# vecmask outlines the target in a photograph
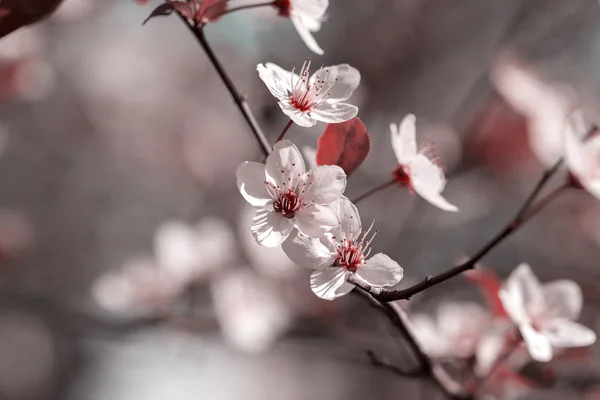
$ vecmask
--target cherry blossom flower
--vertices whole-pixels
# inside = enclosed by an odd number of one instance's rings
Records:
[[[575,282],[567,280],[559,280],[542,285],[527,264],[521,264],[508,278],[498,294],[509,316],[519,328],[531,357],[536,361],[545,362],[550,361],[553,357],[553,348],[564,348],[588,346],[596,342],[596,335],[593,331],[573,321],[580,315],[583,301],[581,289]]]
[[[229,344],[236,349],[250,353],[260,353],[266,351],[275,340],[288,329],[292,319],[288,305],[280,297],[276,288],[247,270],[237,270],[223,276],[212,283],[211,289],[215,310],[224,335]]]
[[[92,296],[98,305],[109,312],[124,316],[149,316],[164,313],[180,292],[179,282],[171,275],[157,266],[151,257],[138,257],[127,262],[121,270],[102,275],[95,281],[92,287]]]
[[[166,221],[157,229],[154,239],[154,256],[150,255],[134,258],[126,262],[121,269],[101,275],[94,283],[92,289],[92,296],[101,307],[110,312],[127,316],[154,315],[165,312],[190,285],[211,276],[217,269],[233,263],[235,257],[233,233],[225,223],[215,218],[205,218],[196,226],[189,225],[181,221],[174,220]]]
[[[329,0],[275,0],[273,5],[277,8],[280,15],[285,17],[289,17],[300,36],[310,50],[320,55],[325,53],[313,37],[312,32],[316,32],[320,30],[325,13],[329,5]]]
[[[458,211],[457,207],[449,203],[441,194],[444,189],[446,182],[443,169],[438,165],[435,159],[431,155],[431,150],[426,143],[419,149],[416,143],[416,119],[414,115],[410,114],[404,118],[399,127],[395,124],[390,124],[392,146],[399,163],[398,167],[393,171],[393,178],[399,183],[407,187],[411,192],[415,192],[430,203],[443,210],[448,211]]]
[[[562,84],[551,84],[544,81],[536,71],[511,58],[503,58],[493,71],[492,80],[496,88],[508,103],[518,112],[527,118],[528,126],[528,138],[532,149],[535,155],[544,165],[549,166],[555,163],[563,154],[563,130],[567,116],[571,113],[573,104],[573,90]]]
[[[355,117],[358,112],[358,107],[344,102],[349,98],[360,83],[361,77],[359,71],[347,64],[325,67],[320,68],[316,73],[310,76],[311,59],[306,59],[299,75],[295,74],[294,69],[290,72],[272,63],[260,64],[256,67],[260,77],[274,97],[278,98],[280,109],[298,125],[304,127],[312,127],[319,121],[327,123],[338,123],[347,121]]]
[[[565,155],[565,160],[567,165],[579,184],[594,196],[600,199],[600,136],[596,130],[590,135],[587,134],[587,130],[581,113],[574,113],[570,118],[564,133]]]
[[[255,162],[246,162],[241,164],[237,171],[238,187],[242,195],[250,204],[258,209],[253,220],[251,230],[258,243],[267,247],[278,247],[295,228],[309,237],[317,238],[338,225],[332,206],[340,197],[346,188],[346,176],[342,169],[336,166],[320,166],[306,172],[304,162],[300,153],[294,144],[286,140],[282,140],[275,145],[273,151],[267,158],[265,165]]]
[[[435,318],[424,314],[416,314],[411,317],[412,324],[416,333],[416,337],[428,355],[435,358],[456,358],[465,359],[474,355],[478,345],[485,333],[491,321],[489,313],[480,306],[474,303],[462,302],[449,302],[441,305],[438,309]]]
[[[217,269],[233,262],[235,255],[235,238],[231,229],[222,221],[216,218],[205,218],[196,226],[190,225],[182,221],[173,220],[167,221],[160,226],[154,235],[154,247],[158,266],[167,272],[184,285],[208,276]]]
[[[375,287],[390,287],[396,285],[403,278],[403,268],[385,254],[379,253],[368,259],[372,248],[371,244],[377,232],[370,236],[373,224],[367,230],[363,231],[357,208],[344,196],[336,203],[335,211],[339,224],[335,230],[322,236],[318,239],[311,238],[296,231],[284,242],[282,248],[291,260],[301,266],[316,270],[311,274],[311,288],[316,295],[324,299],[331,300],[346,294],[352,290],[354,286],[346,281],[349,275],[353,274]]]
[[[280,247],[265,247],[258,244],[253,235],[248,226],[252,224],[252,220],[255,214],[255,209],[249,205],[245,205],[241,211],[239,219],[239,231],[238,236],[246,257],[255,271],[260,275],[274,280],[295,282],[299,274],[307,271],[294,264],[286,255]]]

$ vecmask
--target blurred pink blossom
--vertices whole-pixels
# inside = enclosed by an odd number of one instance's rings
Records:
[[[532,358],[537,361],[546,362],[552,360],[554,352],[552,348],[565,348],[589,346],[596,341],[596,334],[588,328],[573,321],[578,318],[582,308],[583,300],[581,289],[574,281],[566,280],[559,280],[542,285],[527,264],[520,264],[507,279],[499,294],[506,311],[513,321],[519,328]]]
[[[190,284],[197,280],[206,278],[219,269],[234,263],[236,256],[236,247],[234,234],[228,225],[220,219],[214,218],[208,218],[201,220],[195,227],[182,221],[173,220],[164,222],[155,233],[154,242],[157,265],[183,285]]]
[[[211,290],[216,314],[226,340],[236,349],[250,353],[260,353],[268,350],[273,342],[288,329],[291,323],[290,309],[278,293],[277,286],[262,279],[248,270],[241,270],[237,269],[223,275],[212,283]]]
[[[39,28],[22,28],[0,41],[0,96],[7,100],[15,99],[20,100],[35,101],[40,100],[49,95],[54,86],[55,75],[53,67],[45,60],[43,52],[44,43]]]
[[[180,221],[167,221],[157,229],[154,240],[155,255],[135,258],[129,261],[119,270],[100,276],[94,284],[92,290],[93,297],[102,308],[114,313],[134,316],[160,314],[166,312],[174,301],[190,286],[201,280],[206,280],[218,269],[230,266],[236,259],[235,245],[233,233],[225,223],[217,219],[209,218],[203,220],[195,227]]]
[[[157,266],[152,257],[138,257],[125,263],[121,270],[104,274],[95,281],[92,288],[92,295],[97,304],[106,310],[119,315],[130,316],[150,316],[165,313],[180,292],[180,284],[173,276]]]
[[[529,126],[529,138],[530,144],[536,156],[543,164],[548,166],[554,164],[563,154],[563,133],[567,117],[573,110],[574,104],[574,96],[571,89],[564,85],[547,83],[532,69],[511,58],[504,58],[496,66],[491,77],[496,88],[512,107],[527,118]]]
[[[421,344],[428,355],[435,358],[453,358],[466,359],[475,355],[477,347],[490,325],[491,316],[485,309],[475,303],[461,302],[447,302],[438,307],[435,318],[425,314],[415,314],[410,317],[415,330],[417,339]]]

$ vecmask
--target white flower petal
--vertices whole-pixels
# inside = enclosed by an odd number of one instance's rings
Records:
[[[266,66],[262,64],[257,64],[257,70],[261,79],[265,84],[273,96],[280,100],[287,99],[289,91],[291,91],[292,76],[298,78],[298,76],[289,71],[287,71],[276,65],[271,63],[267,63]]]
[[[276,339],[287,330],[291,323],[291,311],[289,306],[279,294],[277,288],[262,280],[247,269],[238,269],[228,274],[220,277],[211,283],[211,290],[216,316],[225,338],[229,344],[238,350],[254,354],[267,351]]]
[[[320,239],[314,239],[300,233],[296,229],[283,244],[282,248],[286,255],[295,263],[303,267],[312,269],[321,270],[332,266],[336,260],[337,254],[329,235],[324,236]]]
[[[580,179],[585,176],[586,162],[585,164],[586,157],[584,143],[572,130],[566,131],[564,136],[565,154],[565,161],[571,172]]]
[[[299,231],[307,236],[315,238],[319,238],[324,234],[337,226],[337,219],[331,207],[315,204],[313,204],[296,212],[295,218],[293,219]]]
[[[305,180],[307,184],[308,189],[304,197],[306,202],[314,202],[317,204],[326,205],[338,200],[343,193],[346,187],[346,174],[339,166],[319,166],[314,169],[307,172]]]
[[[523,305],[527,318],[535,317],[541,315],[545,312],[545,306],[543,289],[541,284],[533,272],[528,264],[523,263],[514,270],[508,278],[505,285],[509,293]],[[518,324],[522,321],[515,320]],[[509,310],[506,311],[510,314]]]
[[[170,221],[161,225],[154,235],[154,244],[157,261],[160,267],[185,281],[191,279],[190,270],[202,269],[203,261],[200,252],[197,233],[190,225],[179,221]]]
[[[424,199],[442,210],[455,212],[459,209],[454,205],[450,203],[440,194],[445,185],[445,180],[443,170],[437,165],[428,159],[425,155],[419,154],[410,165],[410,178],[412,186],[416,192]]]
[[[322,88],[319,90],[323,93],[328,93],[328,101],[331,103],[344,101],[351,97],[352,94],[360,84],[361,78],[360,72],[353,67],[347,64],[324,67],[311,76],[311,84],[313,84],[317,81],[321,81]]]
[[[327,123],[340,123],[353,119],[358,113],[358,108],[353,105],[345,103],[330,103],[326,101],[319,104],[311,110],[311,115],[315,120]]]
[[[334,235],[340,238],[346,236],[346,237],[351,236],[355,237],[361,230],[362,225],[360,216],[357,208],[347,197],[341,196],[339,201],[332,204],[331,207],[335,215],[339,225],[334,231]]]
[[[266,209],[262,209],[257,211],[253,219],[251,229],[253,235],[257,242],[263,246],[268,247],[275,247],[281,245],[287,238],[293,229],[293,226],[290,220],[284,217],[279,213]]]
[[[403,277],[403,271],[402,267],[388,256],[382,253],[378,253],[369,259],[357,270],[356,274],[361,278],[373,286],[386,287],[390,287],[396,285]]]
[[[475,356],[476,361],[475,368],[475,372],[477,376],[487,376],[498,358],[502,353],[506,345],[506,334],[509,329],[512,329],[512,325],[506,325],[501,323],[492,326],[480,339],[476,349]]]
[[[410,317],[412,327],[414,332],[416,333],[415,338],[423,348],[426,354],[434,358],[440,358],[449,357],[451,354],[451,344],[448,339],[448,338],[441,334],[440,333],[439,327],[429,315],[416,314]]]
[[[355,287],[345,281],[348,273],[345,269],[336,267],[330,267],[323,270],[313,272],[310,279],[311,289],[317,296],[326,300],[332,300],[348,293]]]
[[[553,356],[552,346],[546,337],[533,329],[530,325],[524,324],[519,327],[528,350],[533,359],[539,362],[547,362],[551,360]]]
[[[323,55],[324,53],[323,49],[319,46],[305,22],[303,18],[297,16],[293,12],[290,18],[296,29],[301,38],[310,50],[316,53],[316,54]],[[312,23],[312,27],[316,27]]]
[[[416,130],[416,117],[412,114],[407,114],[398,128],[395,124],[390,124],[392,146],[397,159],[400,164],[409,164],[417,157]]]
[[[592,345],[596,340],[596,334],[590,329],[578,323],[564,319],[559,318],[551,321],[550,323],[543,327],[542,333],[554,347],[562,348],[575,347],[580,347]]]
[[[291,9],[292,13],[306,17],[311,19],[318,20],[322,19],[329,5],[329,0],[291,0]]]
[[[305,112],[299,112],[296,108],[291,106],[287,100],[285,102],[281,100],[278,104],[283,112],[295,123],[299,126],[304,127],[311,127],[317,124],[317,120],[313,118]]]
[[[272,153],[266,158],[266,173],[278,186],[293,185],[305,172],[304,162],[300,152],[292,142],[286,140],[282,140],[275,144]],[[292,178],[292,181],[287,180]]]
[[[414,160],[409,165],[411,182],[416,191],[422,190],[423,192],[432,193],[441,193],[445,187],[445,179],[443,170],[423,154],[418,154]]]
[[[426,192],[415,188],[415,190],[420,196],[431,204],[445,211],[454,212],[459,211],[458,207],[448,202],[441,194],[437,193]]]
[[[567,280],[559,280],[542,285],[546,309],[546,313],[557,318],[564,318],[570,320],[575,320],[579,317],[583,304],[583,296],[582,291],[578,284],[573,281]]]
[[[262,207],[273,201],[272,200],[266,191],[265,184],[266,176],[265,171],[265,167],[263,164],[255,162],[243,162],[237,169],[236,173],[238,189],[242,195],[252,206],[258,207]]]

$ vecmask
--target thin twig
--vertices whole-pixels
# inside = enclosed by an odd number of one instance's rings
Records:
[[[359,196],[353,200],[352,199],[352,203],[356,204],[362,200],[376,193],[389,187],[394,184],[395,184],[395,180],[390,180],[392,181],[386,182],[373,188]]]
[[[443,368],[432,361],[420,346],[412,329],[407,315],[397,303],[383,303],[378,301],[366,292],[360,289],[353,291],[384,314],[397,329],[404,340],[411,350],[411,354],[418,361],[418,366],[412,370],[406,371],[399,370],[405,373],[410,371],[410,375],[418,376],[422,376],[429,379],[436,384],[442,392],[452,399],[468,399],[472,396],[466,392],[464,387],[452,379]]]
[[[468,270],[475,268],[476,263],[479,261],[501,242],[521,227],[528,221],[559,196],[565,192],[569,185],[565,184],[557,188],[537,203],[532,206],[533,202],[549,179],[555,174],[562,162],[562,159],[545,172],[536,186],[516,215],[507,225],[466,262],[435,276],[429,276],[419,283],[403,290],[387,290],[379,288],[374,288],[367,283],[350,275],[348,279],[348,282],[366,291],[378,301],[385,303],[397,300],[409,299],[413,296],[431,287],[444,282]]]
[[[290,128],[292,126],[293,122],[291,119],[285,126],[284,128],[278,137],[276,141],[276,143],[282,140]]]
[[[203,49],[219,75],[228,90],[241,113],[249,126],[259,145],[264,155],[268,155],[272,150],[270,144],[257,122],[251,110],[245,97],[242,96],[232,81],[206,39],[202,27],[196,27],[188,23],[184,16],[179,14],[180,18],[194,35]]]
[[[254,8],[258,8],[268,6],[272,6],[276,4],[276,2],[274,1],[271,1],[267,2],[259,3],[242,5],[240,6],[231,8],[222,13],[221,16],[233,13],[233,12],[250,9]]]

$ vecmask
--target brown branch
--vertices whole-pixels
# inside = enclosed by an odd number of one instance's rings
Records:
[[[291,119],[285,126],[284,128],[278,137],[276,141],[276,143],[282,140],[290,128],[292,126],[293,122]]]
[[[385,361],[379,360],[379,364],[385,364],[375,366],[388,368],[399,375],[406,376],[420,376],[431,380],[444,394],[453,399],[460,399],[465,400],[471,398],[470,394],[457,382],[453,380],[441,366],[433,362],[420,346],[413,331],[408,317],[398,304],[390,303],[382,303],[378,301],[366,292],[359,289],[359,290],[352,291],[361,297],[370,304],[383,313],[398,330],[405,342],[411,350],[411,355],[417,359],[418,366],[413,369],[406,371],[394,366]]]
[[[202,27],[197,27],[187,22],[185,17],[180,14],[178,14],[187,27],[192,32],[210,60],[233,99],[242,115],[246,121],[257,141],[264,155],[268,155],[272,150],[269,142],[256,120],[251,110],[245,97],[241,95],[216,55],[210,46],[206,38]]]
[[[379,185],[373,188],[354,199],[353,198],[352,203],[356,204],[362,200],[374,194],[391,186],[396,183],[393,179],[392,180]]]
[[[367,292],[377,300],[383,303],[399,300],[405,300],[431,287],[444,282],[468,270],[475,268],[477,262],[479,261],[500,243],[521,227],[528,221],[559,196],[565,192],[569,185],[565,184],[559,187],[550,193],[535,204],[532,204],[548,181],[556,172],[562,163],[562,159],[546,171],[544,173],[532,192],[518,211],[514,218],[510,220],[508,224],[475,254],[469,260],[442,273],[434,276],[429,276],[419,283],[403,290],[388,290],[380,288],[375,288],[362,280],[350,275],[347,281]]]

